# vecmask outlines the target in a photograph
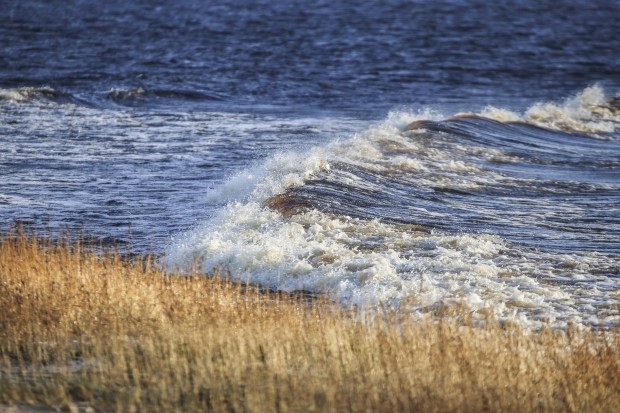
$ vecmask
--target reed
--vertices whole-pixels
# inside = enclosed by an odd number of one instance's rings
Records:
[[[523,330],[519,325],[496,323],[489,317],[483,325],[474,326],[465,308],[413,320],[408,314],[383,312],[378,317],[365,317],[353,310],[342,309],[321,298],[307,299],[258,289],[228,281],[223,276],[171,275],[159,269],[152,258],[128,259],[114,251],[96,252],[80,240],[56,243],[15,233],[0,240],[0,405],[22,412],[28,405],[53,409],[109,411],[350,412],[481,412],[485,411],[610,412],[620,407],[620,332],[545,328],[535,332]]]

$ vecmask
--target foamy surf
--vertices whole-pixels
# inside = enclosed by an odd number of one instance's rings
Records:
[[[4,89],[0,88],[0,99],[17,103],[26,103],[34,101],[41,101],[48,100],[52,101],[68,95],[63,93],[62,93],[50,87],[21,87],[19,88],[14,88]]]
[[[536,165],[542,156],[556,163],[572,164],[572,150],[557,146],[557,154],[519,152],[518,133],[529,133],[528,138],[555,145],[558,136],[535,130],[504,129],[503,123],[472,119],[441,122],[439,115],[426,111],[418,113],[392,113],[386,120],[359,134],[300,152],[279,153],[250,170],[243,171],[209,194],[209,199],[223,205],[207,222],[174,238],[165,258],[173,270],[210,272],[219,267],[238,279],[285,291],[302,290],[328,294],[340,303],[366,308],[384,305],[420,311],[439,305],[460,302],[475,311],[491,311],[501,319],[518,319],[526,325],[548,320],[558,326],[573,322],[615,326],[620,320],[618,247],[613,245],[612,235],[580,215],[587,207],[582,199],[550,201],[546,193],[572,195],[576,190],[617,197],[620,184],[613,180],[583,183],[573,181],[576,175],[565,181],[535,175],[558,173]],[[585,122],[582,110],[571,109],[576,103],[598,104],[602,98],[595,88],[562,105],[563,126],[570,124],[572,133],[586,123],[597,134],[611,130],[592,126],[595,115]],[[585,168],[614,173],[613,158],[599,158],[599,152],[618,150],[616,145],[584,151],[584,159],[592,158]],[[550,226],[565,217],[556,232],[527,222],[548,217]],[[613,211],[593,211],[600,219],[609,221],[609,232],[617,225]],[[408,125],[418,123],[419,127],[404,132]],[[543,110],[535,104],[527,113]],[[487,141],[507,135],[506,141]],[[435,127],[424,128],[432,117]],[[524,201],[527,206],[510,209]],[[546,129],[559,125],[546,123]],[[533,186],[528,194],[525,184]],[[548,246],[539,243],[548,238]]]
[[[594,85],[585,89],[580,93],[559,103],[552,102],[536,103],[523,113],[517,113],[509,110],[488,106],[479,115],[503,122],[526,122],[537,126],[575,133],[586,133],[596,137],[609,138],[620,128],[620,103],[617,98],[607,96],[602,86]],[[618,139],[617,135],[613,138]]]

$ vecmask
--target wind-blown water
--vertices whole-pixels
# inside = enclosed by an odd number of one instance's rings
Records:
[[[620,77],[619,5],[611,2],[563,2],[547,5],[527,1],[508,6],[473,2],[391,2],[369,3],[219,2],[176,1],[149,8],[140,2],[76,2],[61,8],[50,2],[14,2],[1,11],[0,40],[0,213],[6,227],[17,221],[38,228],[82,229],[105,240],[130,243],[136,252],[156,252],[170,269],[211,271],[219,266],[235,277],[278,289],[323,292],[346,304],[396,306],[418,311],[463,300],[473,310],[490,309],[502,318],[513,317],[526,323],[548,319],[559,325],[572,321],[607,326],[620,323]]]

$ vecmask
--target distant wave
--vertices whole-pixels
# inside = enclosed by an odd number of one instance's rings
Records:
[[[134,104],[142,102],[147,99],[147,91],[142,88],[137,88],[135,89],[113,89],[106,93],[107,98],[117,103],[124,104]]]
[[[138,106],[158,103],[160,100],[166,103],[171,100],[190,101],[221,101],[227,97],[218,94],[201,91],[183,90],[150,90],[143,88],[136,88],[128,89],[116,88],[105,92],[105,100],[113,102],[118,105],[127,106]],[[44,86],[42,87],[24,87],[4,89],[0,89],[0,100],[8,101],[21,104],[33,103],[72,104],[88,106],[98,106],[101,104],[100,99],[96,93],[85,98],[81,96],[79,97],[65,91],[60,91],[50,87]]]
[[[0,89],[0,100],[5,100],[20,103],[25,103],[37,100],[57,102],[67,102],[72,100],[72,96],[70,94],[58,91],[50,87],[19,87],[21,88]]]
[[[224,100],[223,96],[215,94],[209,94],[205,92],[188,90],[150,90],[143,88],[136,88],[132,89],[112,89],[106,93],[106,97],[110,100],[121,105],[134,106],[153,102],[159,99],[185,100],[194,101],[215,101]]]
[[[59,90],[46,86],[40,87],[23,87],[4,89],[0,88],[0,101],[6,101],[19,104],[32,104],[36,106],[63,105],[68,104],[89,107],[93,107],[98,106],[92,98],[85,98],[80,95],[75,95],[66,91]]]

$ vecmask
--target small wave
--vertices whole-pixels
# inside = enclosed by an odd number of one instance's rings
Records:
[[[156,96],[160,98],[178,99],[182,100],[201,101],[206,100],[213,101],[217,101],[224,100],[226,97],[220,94],[212,93],[208,93],[203,91],[185,90],[165,90],[154,90],[153,93]]]
[[[595,137],[606,139],[620,139],[620,97],[607,98],[603,88],[597,84],[585,89],[580,93],[559,103],[546,102],[542,103],[537,103],[521,114],[505,109],[488,106],[478,115],[503,122],[524,122],[541,127],[575,133],[585,133]]]
[[[21,88],[0,89],[0,100],[5,100],[20,103],[26,103],[34,101],[50,101],[60,103],[69,102],[73,100],[71,95],[67,93],[58,91],[50,87],[19,87]]]
[[[215,94],[210,94],[205,92],[188,90],[166,90],[162,89],[150,90],[140,87],[132,89],[112,89],[106,93],[106,97],[119,105],[128,106],[138,106],[147,103],[153,103],[160,99],[171,100],[198,101],[214,101],[223,100],[225,97]]]
[[[131,105],[131,106],[143,103],[147,100],[148,96],[146,89],[142,88],[136,88],[134,89],[113,89],[106,93],[107,98],[119,104],[126,105]]]

